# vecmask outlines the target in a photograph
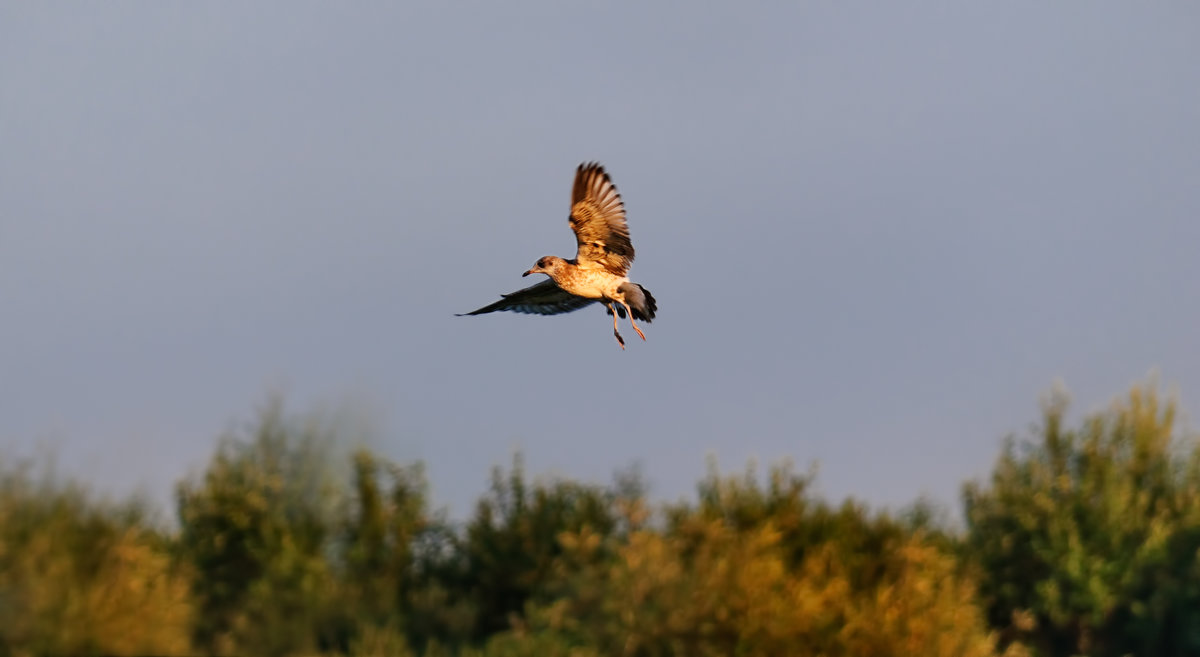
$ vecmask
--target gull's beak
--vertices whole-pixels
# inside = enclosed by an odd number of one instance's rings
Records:
[[[522,277],[525,277],[531,274],[531,273],[535,273],[534,270],[530,269],[522,274]]]

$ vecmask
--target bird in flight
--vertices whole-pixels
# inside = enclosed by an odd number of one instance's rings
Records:
[[[626,348],[618,329],[618,315],[622,320],[628,315],[633,328],[644,341],[646,337],[634,319],[649,323],[654,319],[657,308],[656,301],[647,289],[629,280],[627,274],[635,255],[625,217],[623,202],[609,176],[598,163],[584,163],[577,168],[572,194],[572,204],[569,223],[577,239],[577,255],[569,261],[555,256],[543,256],[523,276],[538,273],[549,275],[549,279],[509,294],[503,294],[501,300],[464,315],[477,315],[500,311],[547,315],[571,312],[597,302],[605,304],[608,314],[613,316],[613,332],[621,348]]]

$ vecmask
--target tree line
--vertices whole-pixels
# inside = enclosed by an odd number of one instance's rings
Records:
[[[394,463],[367,449],[338,453],[339,428],[313,415],[289,413],[277,399],[265,405],[249,428],[224,436],[204,471],[177,484],[174,524],[163,523],[138,498],[110,501],[25,463],[0,463],[0,651],[9,655],[290,655],[552,657],[709,655],[1160,656],[1200,655],[1200,442],[1177,422],[1176,405],[1150,384],[1136,387],[1109,407],[1068,427],[1065,397],[1048,397],[1034,430],[1006,441],[988,478],[963,484],[961,524],[920,502],[900,511],[873,510],[852,500],[832,504],[813,493],[814,476],[783,465],[726,475],[711,463],[692,500],[652,505],[637,471],[619,473],[608,486],[527,476],[520,458],[492,472],[490,486],[466,521],[452,522],[432,505],[422,465]]]

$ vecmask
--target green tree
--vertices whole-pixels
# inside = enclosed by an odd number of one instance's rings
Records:
[[[197,644],[217,653],[241,652],[270,656],[316,650],[329,641],[329,619],[334,600],[328,550],[338,501],[334,476],[328,465],[332,430],[316,417],[298,420],[285,416],[282,403],[276,398],[265,407],[247,435],[226,435],[202,478],[181,483],[177,490],[181,553],[195,569],[194,595],[200,607],[195,637]]]
[[[1122,655],[1164,656],[1200,654],[1200,449],[1194,435],[1183,435],[1175,429],[1175,402],[1161,400],[1152,385],[1146,384],[1102,412],[1086,417],[1076,429],[1066,428],[1067,401],[1062,393],[1052,395],[1043,406],[1043,420],[1035,436],[1019,445],[1009,440],[987,483],[969,483],[963,491],[968,530],[967,552],[980,567],[989,620],[1011,638],[1023,638],[1045,655],[1084,654],[1100,657]]]
[[[444,522],[429,512],[427,484],[421,464],[402,466],[385,461],[364,449],[356,452],[353,458],[352,494],[345,508],[339,550],[341,567],[339,573],[343,602],[341,606],[345,638],[337,642],[337,647],[346,649],[351,641],[362,647],[364,641],[378,643],[392,633],[402,638],[404,630],[423,643],[436,634],[437,611],[444,611],[439,604],[430,619],[421,615],[428,610],[430,569],[445,544],[441,543],[445,530]]]
[[[358,594],[357,612],[386,623],[399,607],[401,586],[411,567],[411,549],[415,534],[422,530],[425,522],[425,484],[419,468],[409,471],[391,467],[366,450],[359,450],[354,456],[354,507],[347,519],[344,541],[345,577]],[[379,481],[385,470],[391,481]],[[389,482],[393,486],[391,492],[386,488]]]
[[[556,561],[562,553],[560,533],[586,530],[609,536],[617,529],[616,495],[602,487],[563,481],[530,484],[525,478],[519,455],[507,476],[498,468],[493,471],[490,494],[479,501],[475,514],[466,527],[463,576],[460,582],[478,613],[473,638],[478,641],[509,628],[520,618],[527,602],[554,580]]]

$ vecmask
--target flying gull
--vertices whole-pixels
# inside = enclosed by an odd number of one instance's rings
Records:
[[[623,203],[619,193],[602,166],[597,163],[583,163],[577,169],[572,194],[572,204],[569,223],[577,238],[577,255],[572,261],[553,256],[541,257],[523,276],[536,273],[546,274],[550,279],[503,296],[501,300],[466,314],[476,315],[500,311],[547,315],[571,312],[597,302],[602,302],[613,317],[613,333],[623,350],[626,344],[618,331],[618,316],[622,319],[629,315],[632,327],[644,341],[645,336],[634,320],[650,323],[654,319],[657,308],[656,301],[648,290],[629,280],[627,273],[635,255],[626,221]]]

